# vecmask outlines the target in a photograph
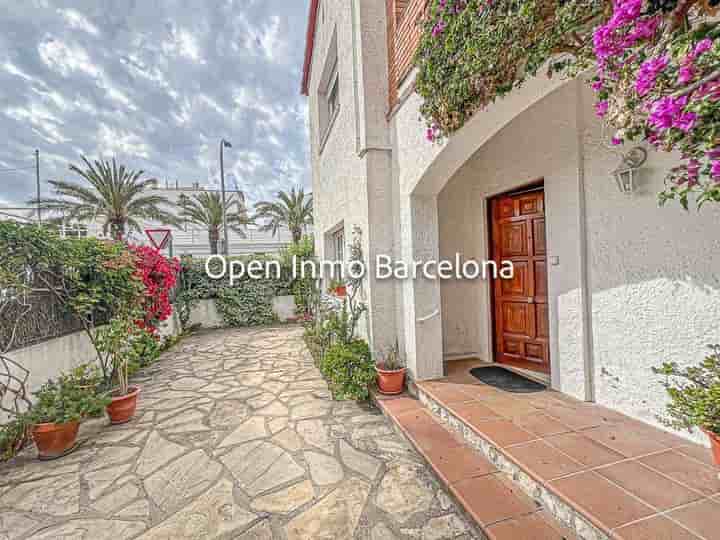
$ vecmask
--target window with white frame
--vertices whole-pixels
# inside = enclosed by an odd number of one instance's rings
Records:
[[[319,131],[320,145],[321,151],[328,137],[335,119],[340,109],[340,80],[338,63],[337,40],[337,33],[334,31],[328,50],[318,91],[318,99]]]
[[[333,243],[334,251],[334,256],[336,261],[344,261],[345,248],[345,244],[344,229],[340,228],[332,234]]]

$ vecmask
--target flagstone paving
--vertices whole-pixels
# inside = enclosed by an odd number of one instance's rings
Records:
[[[31,448],[11,463],[0,465],[0,540],[53,539],[111,540],[137,538],[145,540],[176,539],[298,540],[311,539],[468,539],[476,537],[451,499],[443,492],[419,455],[391,428],[379,411],[362,404],[334,401],[303,343],[297,326],[201,333],[185,340],[137,380],[143,389],[138,414],[129,425],[110,427],[103,420],[84,423],[81,433],[82,445],[75,453],[54,462],[35,461]]]

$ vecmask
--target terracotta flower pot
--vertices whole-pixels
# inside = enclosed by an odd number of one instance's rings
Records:
[[[69,453],[75,448],[79,427],[79,421],[73,421],[61,424],[51,423],[43,423],[32,426],[31,431],[32,437],[38,450],[38,458],[42,460],[47,460],[61,457]]]
[[[137,406],[137,402],[140,391],[140,388],[136,387],[130,387],[128,395],[111,397],[112,401],[106,408],[107,413],[110,419],[111,424],[122,424],[131,420],[135,414]]]
[[[336,287],[335,286],[334,293],[335,295],[341,298],[345,297],[347,294],[347,289],[346,285],[341,285]]]
[[[716,465],[720,468],[720,435],[713,432],[707,430],[703,430],[706,434],[710,440],[711,444],[711,448]]]
[[[397,370],[385,370],[382,364],[377,364],[376,369],[378,374],[377,381],[380,392],[387,395],[394,395],[403,393],[406,368],[401,368]]]

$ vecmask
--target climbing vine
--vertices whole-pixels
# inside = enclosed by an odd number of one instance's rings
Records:
[[[463,126],[472,115],[516,88],[546,65],[550,74],[573,76],[593,65],[596,69],[592,85],[598,96],[595,111],[612,130],[612,143],[617,144],[632,141],[646,142],[659,150],[678,152],[681,162],[668,173],[665,190],[660,195],[660,204],[676,199],[686,209],[693,198],[699,206],[708,201],[720,202],[720,24],[716,16],[718,0],[567,0],[560,2],[548,0],[432,0],[427,10],[421,42],[416,57],[418,71],[416,90],[424,99],[421,111],[427,122],[427,139],[435,141],[451,134]]]
[[[596,71],[593,87],[597,93],[596,113],[614,129],[613,143],[618,144],[627,141],[645,140],[659,150],[680,152],[682,162],[668,172],[666,190],[659,195],[661,204],[674,199],[687,209],[692,195],[699,207],[707,201],[720,202],[720,46],[717,39],[720,33],[717,20],[710,18],[716,9],[708,3],[695,0],[676,1],[616,0],[612,15],[607,22],[596,29],[593,36]]]
[[[416,81],[416,90],[425,99],[421,111],[428,123],[427,138],[432,141],[448,135],[460,128],[476,112],[523,83],[525,79],[536,74],[549,59],[549,72],[574,73],[588,57],[592,48],[591,31],[607,11],[607,2],[600,0],[567,0],[563,2],[550,0],[431,0],[424,25],[424,30],[416,57],[419,72]]]

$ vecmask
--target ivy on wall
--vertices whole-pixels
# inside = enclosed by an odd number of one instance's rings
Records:
[[[692,199],[700,206],[708,201],[720,202],[720,28],[717,16],[718,0],[520,0],[431,0],[426,13],[423,35],[416,57],[417,72],[416,91],[425,99],[420,111],[427,122],[427,138],[434,142],[460,129],[474,114],[522,84],[546,65],[549,75],[573,76],[594,65],[593,89],[597,92],[596,112],[613,130],[613,144],[631,141],[644,142],[660,150],[680,153],[681,162],[667,173],[667,189],[659,195],[661,203],[676,199],[686,209]]]
[[[416,56],[416,64],[419,69],[415,90],[425,99],[420,111],[428,122],[427,138],[432,141],[448,135],[459,129],[475,113],[523,83],[529,76],[534,76],[549,59],[551,72],[573,73],[579,68],[578,59],[586,58],[592,46],[589,30],[601,19],[608,5],[603,0],[567,0],[563,2],[551,0],[430,0],[423,35]]]
[[[232,257],[228,259],[228,267],[233,260],[239,260],[247,267],[250,261],[269,262],[278,262],[280,266],[280,276],[275,276],[272,272],[268,279],[250,279],[247,275],[230,286],[229,278],[217,279],[210,278],[206,271],[204,259],[183,258],[181,262],[182,269],[175,298],[175,304],[182,327],[187,328],[192,310],[200,300],[214,300],[224,322],[229,326],[255,326],[273,323],[276,319],[272,307],[272,301],[275,296],[293,295],[299,315],[305,314],[309,308],[310,299],[313,289],[313,282],[309,272],[306,278],[300,277],[299,267],[302,260],[313,260],[314,256],[313,242],[311,237],[305,237],[299,242],[291,245],[277,256]],[[218,275],[222,269],[220,259],[214,259],[209,262],[211,274]],[[293,263],[297,267],[294,272]]]

